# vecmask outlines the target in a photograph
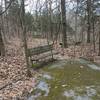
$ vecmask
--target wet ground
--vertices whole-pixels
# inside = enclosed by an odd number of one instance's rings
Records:
[[[79,59],[75,61],[66,61],[68,60],[57,61],[47,66],[46,66],[40,70],[40,74],[41,73],[38,79],[39,81],[35,88],[33,90],[31,96],[27,99],[30,100],[100,100],[100,65],[95,64],[84,59]]]

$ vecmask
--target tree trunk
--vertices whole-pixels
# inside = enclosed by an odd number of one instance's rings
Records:
[[[2,38],[1,29],[1,25],[0,27],[0,56],[5,56],[5,48],[4,43]]]
[[[25,19],[25,9],[24,0],[22,0],[21,7],[21,16],[22,26],[22,30],[23,36],[22,34],[23,38],[23,43],[25,44],[23,44],[25,52],[25,55],[27,67],[27,76],[30,77],[32,76],[30,70],[30,66],[28,57],[27,46],[26,36],[26,32]]]
[[[63,46],[64,48],[68,47],[67,43],[67,39],[66,28],[66,13],[65,0],[61,0],[61,9],[62,15],[61,13],[62,19],[62,36]]]
[[[88,22],[87,21],[88,26],[86,27],[88,27],[87,32],[87,43],[90,43],[90,40],[91,36],[90,38],[91,28],[91,0],[87,0],[87,8],[88,20],[87,18]]]
[[[77,38],[78,30],[77,32],[78,22],[77,24],[78,17],[77,19],[78,15],[78,8],[79,0],[77,0],[77,6],[75,16],[75,42],[78,42],[78,36]]]
[[[99,51],[98,56],[100,56],[100,27],[99,30]],[[100,25],[100,19],[99,21],[99,27]]]
[[[94,53],[96,48],[95,41],[95,22],[94,9],[94,0],[92,2],[92,22],[93,34],[93,43],[94,49],[93,47],[94,51]]]
[[[95,27],[94,27],[94,17],[93,17],[93,46],[95,47],[93,48],[95,53],[95,48],[96,48],[96,45],[95,45]],[[93,15],[94,16],[94,15]]]
[[[5,56],[5,48],[2,36],[2,22],[0,21],[0,56]],[[2,12],[2,5],[0,5],[0,12]],[[0,17],[0,19],[1,21],[2,14]],[[1,1],[1,3],[2,3],[2,2]]]
[[[49,25],[50,29],[49,27],[50,31],[50,37],[53,41],[53,33],[52,20],[52,2],[53,1],[49,0],[49,12],[50,18],[49,19],[49,23],[50,27]]]

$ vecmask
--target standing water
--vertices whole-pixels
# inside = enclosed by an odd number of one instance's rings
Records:
[[[100,100],[100,66],[92,63],[83,59],[80,59],[73,62],[67,61],[66,60],[54,62],[54,63],[47,66],[46,66],[39,71],[43,73],[42,74],[37,85],[36,84],[36,88],[34,88],[31,95],[28,99],[29,100]]]

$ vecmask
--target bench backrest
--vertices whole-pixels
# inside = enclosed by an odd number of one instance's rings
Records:
[[[50,51],[53,49],[53,45],[52,44],[50,45],[41,46],[29,49],[28,50],[28,54],[29,56],[36,55]]]

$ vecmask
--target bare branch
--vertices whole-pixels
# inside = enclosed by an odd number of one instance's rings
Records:
[[[0,13],[0,16],[6,12],[10,7],[12,3],[14,0],[11,0],[8,6],[5,10]]]

